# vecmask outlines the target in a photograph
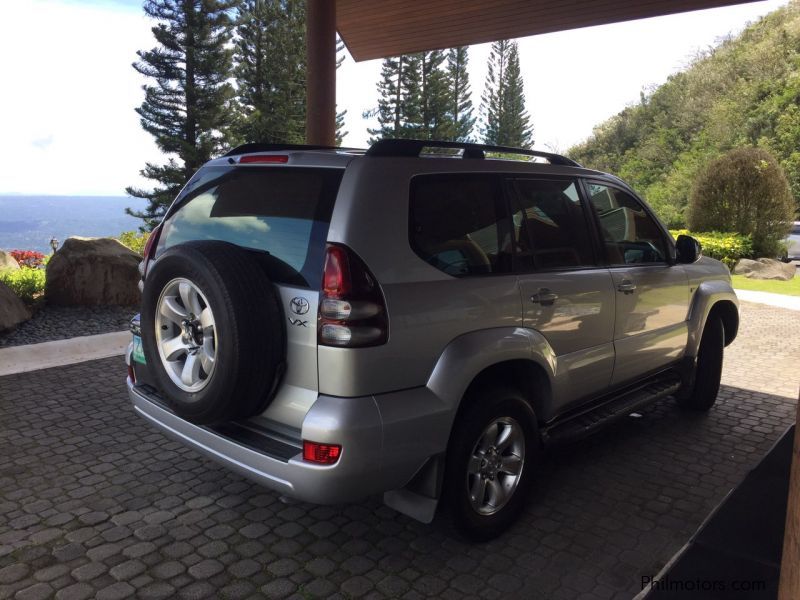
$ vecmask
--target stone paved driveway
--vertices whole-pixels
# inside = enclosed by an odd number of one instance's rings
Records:
[[[131,411],[123,387],[124,367],[120,358],[0,378],[0,598],[61,598],[254,597],[557,598],[630,598],[639,588],[642,575],[654,575],[683,544],[711,510],[791,423],[798,386],[797,364],[800,353],[800,313],[744,304],[741,337],[729,351],[718,405],[706,416],[684,414],[668,399],[587,441],[550,453],[543,468],[541,483],[520,523],[498,541],[472,546],[457,539],[442,520],[424,527],[382,506],[377,498],[341,508],[282,503],[276,495],[226,471],[146,427]]]

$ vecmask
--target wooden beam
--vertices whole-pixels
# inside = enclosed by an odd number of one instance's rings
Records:
[[[314,145],[335,145],[336,79],[336,0],[307,0],[306,17],[307,58],[306,83],[306,143]]]
[[[359,61],[435,49],[474,44],[643,18],[749,2],[754,0],[436,0],[425,2],[418,0],[336,0],[338,31],[355,60]],[[548,56],[547,60],[559,60]]]
[[[800,596],[800,400],[799,398],[795,429],[789,490],[780,577],[779,600],[797,600]]]

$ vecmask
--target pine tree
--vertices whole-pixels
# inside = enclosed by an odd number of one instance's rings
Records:
[[[419,107],[417,111],[418,123],[411,124],[416,128],[415,138],[426,139],[436,140],[447,139],[452,128],[448,115],[448,89],[446,75],[442,68],[445,58],[444,51],[436,50],[418,54],[419,69],[418,73],[419,89],[418,101]]]
[[[153,81],[144,85],[145,99],[137,110],[142,127],[155,138],[156,144],[162,152],[172,155],[164,166],[148,162],[140,173],[143,177],[158,182],[151,191],[129,187],[125,190],[130,196],[148,199],[148,207],[142,213],[128,209],[127,213],[145,220],[142,229],[150,229],[157,223],[180,189],[200,166],[220,150],[229,131],[233,113],[231,103],[233,91],[228,81],[232,70],[231,51],[228,47],[231,25],[228,13],[234,4],[233,0],[145,0],[144,12],[159,22],[151,29],[159,46],[148,51],[138,51],[139,60],[132,65],[140,73]]]
[[[485,89],[482,99],[482,109],[484,120],[482,132],[485,143],[490,144],[527,148],[531,146],[533,132],[529,116],[526,111],[522,76],[520,70],[517,42],[508,40],[501,40],[493,43],[490,57]]]
[[[377,85],[379,96],[377,109],[363,113],[364,118],[378,116],[379,128],[367,130],[371,136],[370,143],[385,138],[414,138],[419,121],[419,96],[418,57],[406,55],[384,59],[381,71],[381,79]]]
[[[447,91],[447,119],[451,128],[443,139],[465,142],[470,141],[476,119],[473,115],[473,107],[468,73],[467,69],[468,61],[468,48],[464,46],[449,49],[447,53],[446,79]]]
[[[346,109],[340,112],[337,110],[335,120],[335,146],[341,146],[344,138],[348,133],[348,132],[344,130],[345,124],[345,117],[347,113]],[[344,47],[344,42],[339,38],[337,33],[336,48],[337,55],[336,62],[336,67],[337,71],[344,61],[345,59]]]
[[[235,72],[242,115],[237,127],[237,136],[241,142],[289,143],[302,143],[305,139],[305,79],[306,65],[305,42],[305,2],[301,0],[241,0],[237,22],[236,63]]]
[[[236,51],[236,76],[239,93],[238,98],[243,114],[237,129],[240,142],[305,143],[306,95],[306,53],[305,0],[242,0],[239,10]],[[340,145],[347,132],[343,130],[346,111],[336,112],[336,144]],[[344,44],[337,36],[336,48],[337,54],[336,69],[344,62]]]

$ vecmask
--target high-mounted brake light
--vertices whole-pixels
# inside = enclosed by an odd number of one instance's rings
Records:
[[[334,464],[338,461],[341,454],[342,445],[330,444],[325,444],[303,440],[303,459],[310,462],[328,465]]]
[[[288,155],[248,155],[240,157],[239,164],[277,164],[275,163],[283,164],[288,162]]]
[[[388,323],[385,301],[381,290],[377,282],[361,259],[345,246],[328,244],[326,248],[318,323],[318,341],[320,345],[342,347],[359,347],[380,345],[386,343],[388,336]]]

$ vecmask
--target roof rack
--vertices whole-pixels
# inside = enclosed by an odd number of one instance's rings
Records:
[[[237,146],[228,152],[223,156],[235,156],[248,153],[278,151],[303,150],[330,150],[352,152],[364,152],[363,149],[322,145],[313,145],[273,143],[248,143]]]
[[[418,157],[425,148],[459,149],[463,151],[461,158],[484,159],[487,152],[496,153],[513,154],[543,158],[553,165],[581,167],[578,163],[562,155],[541,151],[509,147],[459,142],[407,139],[383,139],[373,143],[366,152],[367,157]]]

